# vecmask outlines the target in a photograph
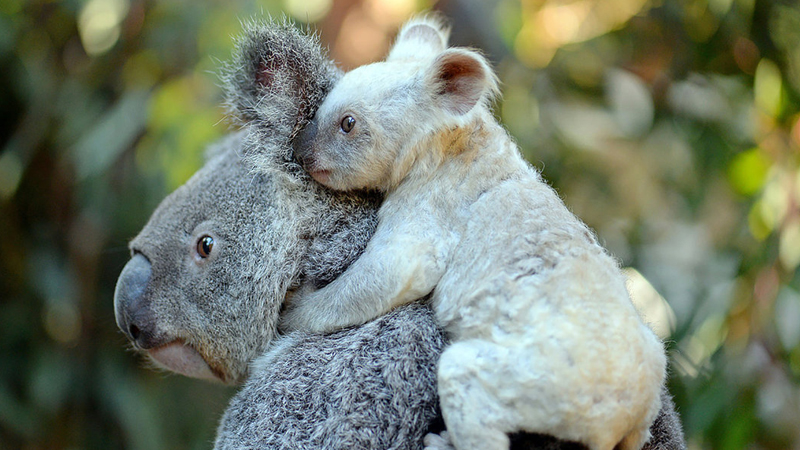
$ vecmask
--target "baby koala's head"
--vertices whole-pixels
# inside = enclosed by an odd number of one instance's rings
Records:
[[[446,48],[449,31],[437,18],[420,17],[405,24],[385,61],[360,67],[346,74],[334,87],[320,106],[314,118],[294,142],[295,154],[304,167],[318,182],[337,190],[372,189],[390,191],[402,181],[424,152],[441,152],[430,139],[438,132],[463,125],[490,101],[497,90],[496,77],[484,57],[474,51],[461,48]]]

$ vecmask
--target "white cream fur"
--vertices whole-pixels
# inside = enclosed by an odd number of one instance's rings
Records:
[[[586,444],[592,449],[610,450],[620,443],[623,450],[639,449],[649,437],[649,429],[660,408],[659,392],[665,373],[666,359],[661,342],[642,321],[627,295],[624,277],[615,261],[598,243],[592,232],[566,208],[555,192],[523,158],[514,142],[492,116],[487,104],[496,89],[495,76],[483,58],[470,50],[435,48],[436,42],[418,58],[411,57],[427,31],[406,42],[402,31],[387,61],[365,66],[346,74],[322,104],[315,119],[316,133],[310,144],[313,158],[308,171],[320,181],[335,189],[378,188],[387,193],[379,214],[379,226],[363,255],[331,285],[313,292],[302,290],[293,298],[284,323],[288,328],[325,331],[369,321],[395,307],[431,293],[431,302],[437,318],[453,342],[442,355],[438,369],[440,402],[449,434],[457,449],[508,449],[507,433],[522,431],[542,433]],[[473,58],[478,64],[466,68],[478,73],[480,96],[468,113],[448,111],[436,65],[449,58]],[[410,22],[403,31],[420,25],[434,27],[444,44],[448,33],[435,21],[427,18]],[[348,113],[356,118],[354,133],[343,133],[337,126]]]

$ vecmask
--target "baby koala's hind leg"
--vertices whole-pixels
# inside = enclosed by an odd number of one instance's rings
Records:
[[[623,438],[623,439],[615,449],[624,450],[640,450],[644,445],[650,437],[649,428],[645,427],[644,429],[638,430],[633,431]]]
[[[509,448],[510,443],[507,433],[514,430],[514,419],[515,411],[509,409],[497,396],[491,379],[499,375],[492,369],[497,367],[508,353],[504,348],[485,341],[473,340],[458,342],[448,347],[439,359],[438,376],[438,385],[442,412],[451,441],[458,450],[474,449],[505,450]]]
[[[589,381],[579,379],[565,352],[549,351],[543,354],[530,347],[507,347],[483,340],[458,341],[446,349],[439,360],[438,381],[441,408],[450,437],[455,447],[460,450],[481,449],[509,449],[508,433],[527,432],[550,435],[562,440],[581,443],[593,450],[611,450],[618,444],[624,433],[619,430],[620,426],[627,428],[627,424],[614,423],[614,418],[600,417],[594,403],[594,389],[599,387],[585,385]],[[622,442],[623,447],[639,439]],[[623,450],[628,450],[637,447],[631,446]]]
[[[425,436],[423,440],[424,448],[423,450],[455,450],[450,439],[449,433],[445,430],[438,434],[434,433],[430,433]]]

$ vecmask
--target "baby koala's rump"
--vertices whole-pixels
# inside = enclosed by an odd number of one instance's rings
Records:
[[[442,410],[453,444],[459,449],[508,449],[508,432],[528,431],[583,443],[596,450],[639,449],[649,437],[649,428],[660,407],[659,391],[665,374],[666,359],[661,343],[641,319],[630,300],[617,262],[600,246],[592,232],[570,212],[556,194],[521,156],[516,145],[492,116],[488,105],[497,90],[495,75],[483,57],[472,50],[447,47],[448,31],[434,18],[419,18],[406,23],[386,60],[349,71],[325,98],[310,126],[296,139],[295,152],[307,171],[319,182],[336,190],[377,189],[387,194],[379,213],[379,225],[364,254],[326,288],[298,290],[283,321],[284,328],[324,331],[366,322],[394,308],[430,293],[436,317],[453,341],[439,360],[438,379]]]

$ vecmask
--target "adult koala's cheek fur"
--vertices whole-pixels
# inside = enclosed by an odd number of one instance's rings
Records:
[[[228,384],[240,384],[248,375],[251,362],[265,351],[275,336],[281,305],[288,291],[302,282],[318,285],[327,284],[358,257],[375,227],[378,197],[331,193],[305,177],[300,168],[288,172],[277,166],[265,174],[254,174],[242,154],[253,150],[246,147],[260,144],[244,131],[228,137],[219,144],[203,168],[161,203],[143,229],[130,245],[134,255],[120,275],[115,302],[118,324],[135,348],[165,368],[191,377],[213,378]],[[205,236],[213,237],[213,246],[203,242]],[[199,253],[209,253],[205,259]]]
[[[297,263],[274,268],[263,262],[263,256],[273,251],[289,261],[299,260],[309,243],[300,238],[298,228],[273,226],[276,214],[270,212],[271,204],[263,199],[275,197],[271,180],[264,176],[253,175],[239,155],[242,151],[244,134],[230,136],[219,145],[225,149],[213,156],[199,172],[161,203],[139,235],[130,244],[133,256],[120,275],[115,296],[116,322],[136,349],[164,368],[192,377],[217,380],[230,384],[240,383],[248,374],[250,361],[263,352],[274,334],[283,292],[297,275]],[[291,220],[291,211],[287,210],[283,220]]]

